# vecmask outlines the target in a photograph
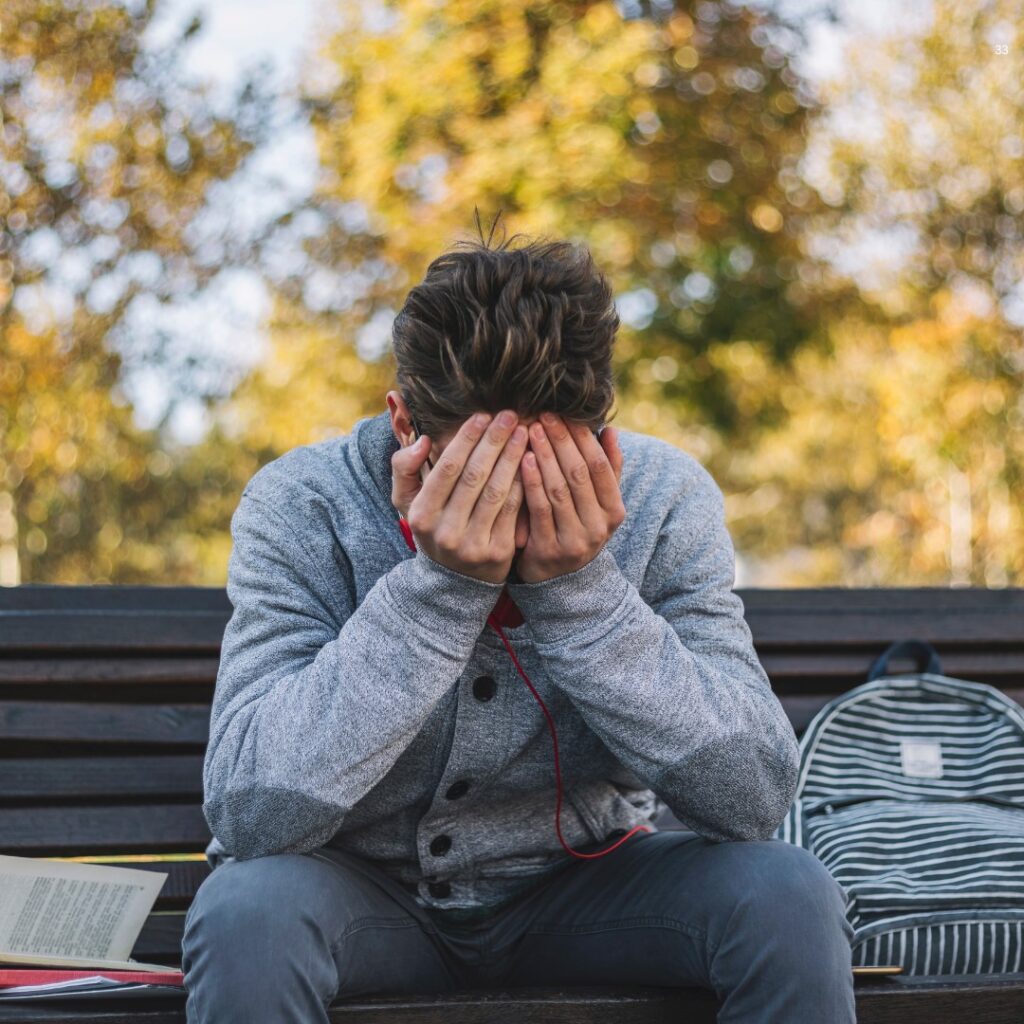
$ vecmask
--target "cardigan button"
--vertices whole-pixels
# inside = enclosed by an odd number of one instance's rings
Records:
[[[483,675],[476,678],[473,683],[472,690],[474,697],[481,702],[485,702],[490,700],[494,697],[496,690],[496,684],[494,678],[488,675]]]
[[[449,881],[443,881],[439,882],[432,882],[428,883],[428,890],[431,895],[440,898],[447,898],[451,893],[451,887]]]
[[[449,835],[442,834],[435,837],[432,841],[429,848],[432,855],[436,856],[440,856],[444,854],[450,849],[452,844]]]
[[[449,787],[445,794],[446,799],[452,800],[460,798],[469,790],[470,784],[467,780],[459,780]]]

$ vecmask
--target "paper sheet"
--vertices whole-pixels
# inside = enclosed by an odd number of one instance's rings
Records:
[[[0,855],[0,962],[110,968],[116,967],[167,970],[167,966],[143,964],[127,959],[165,881],[167,873],[119,867]]]

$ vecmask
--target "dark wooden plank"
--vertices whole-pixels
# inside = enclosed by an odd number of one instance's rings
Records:
[[[117,1001],[63,1003],[46,1006],[37,1001],[16,1003],[0,1001],[0,1023],[5,1024],[186,1024],[184,1005],[185,999],[184,992],[157,999],[148,998],[145,1002],[137,1000],[131,1002]]]
[[[70,697],[78,687],[98,685],[144,687],[148,690],[160,687],[194,686],[211,692],[216,681],[218,662],[216,657],[194,658],[165,655],[149,658],[112,655],[106,658],[77,658],[61,656],[58,651],[46,651],[32,657],[0,658],[0,692],[10,693],[15,685],[65,686]],[[761,663],[771,678],[799,681],[821,678],[855,683],[863,680],[874,659],[888,646],[888,641],[879,640],[860,645],[809,646],[773,645],[771,638],[755,637],[755,644]],[[991,643],[984,646],[954,647],[943,638],[933,642],[940,654],[944,671],[951,675],[1020,678],[1024,672],[1024,639],[1002,647]],[[890,662],[890,673],[909,671],[915,667],[911,659],[901,658]]]
[[[332,1024],[391,1024],[612,1024],[714,1024],[719,1002],[710,989],[643,986],[634,988],[607,987],[549,988],[495,988],[415,995],[377,996],[335,1000],[328,1010]],[[1018,1024],[1024,1014],[1024,981],[1019,974],[926,979],[894,977],[855,983],[858,1024],[953,1024],[969,1018],[973,1024]],[[0,1021],[4,1024],[31,1024],[42,1021],[69,1024],[130,1024],[141,1021],[163,1024],[184,1024],[184,990],[158,1002],[79,1004],[77,1008],[36,1003],[0,1004]]]
[[[595,989],[498,989],[415,996],[365,998],[335,1002],[328,1010],[332,1024],[377,1024],[385,1021],[397,1024],[714,1024],[716,1000],[709,990],[643,987],[635,989],[607,988]],[[874,985],[857,986],[857,1024],[955,1024],[968,1019],[974,1024],[1020,1024],[1024,991],[1018,975],[1005,982],[999,976],[946,987],[920,985],[913,991],[891,991]],[[159,1002],[81,1004],[77,1010],[34,1003],[0,1004],[0,1023],[9,1024],[185,1024],[184,991]]]
[[[820,588],[737,588],[758,649],[782,645],[812,646],[823,643],[879,644],[909,636],[952,644],[1024,643],[1024,588]],[[157,650],[182,653],[217,650],[232,609],[224,588],[184,587],[27,585],[0,589],[0,633],[7,654],[32,651],[105,651],[125,653]]]
[[[204,855],[201,860],[154,862],[152,864],[130,863],[126,866],[145,868],[162,871],[168,875],[160,892],[155,910],[160,912],[176,909],[186,910],[191,903],[199,887],[212,871]],[[180,937],[180,930],[176,936],[176,942]]]
[[[845,612],[858,610],[921,611],[950,610],[968,614],[978,611],[989,613],[1024,608],[1024,588],[938,587],[860,587],[825,586],[808,588],[736,588],[747,607],[759,612],[766,608],[779,613],[837,609]],[[0,613],[63,610],[84,612],[137,611],[166,613],[195,612],[230,615],[231,607],[224,587],[129,585],[102,585],[24,584],[17,587],[0,588]]]
[[[606,986],[571,988],[496,988],[416,995],[364,997],[334,1001],[328,1011],[332,1024],[374,1024],[385,1021],[397,1024],[676,1024],[714,1024],[719,1003],[712,990],[648,986],[632,988]],[[970,1019],[973,1024],[1019,1024],[1024,1007],[1024,987],[1018,974],[958,981],[902,979],[892,985],[855,983],[858,1024],[935,1024]],[[184,1024],[184,991],[157,1005],[140,1001],[129,1010],[124,1003],[82,1004],[77,1012],[41,1004],[0,1005],[0,1021],[4,1024],[30,1024],[41,1021],[71,1024],[119,1024],[137,1021]]]
[[[131,956],[137,960],[162,964],[169,966],[181,966],[181,945],[187,906],[168,910],[155,911],[149,915],[132,950]]]
[[[887,644],[880,643],[858,651],[839,647],[826,651],[757,650],[760,662],[771,679],[793,685],[803,685],[816,680],[833,681],[852,686],[864,681],[873,662],[887,648]],[[939,654],[944,674],[970,679],[980,675],[1009,682],[1024,680],[1024,642],[1016,649],[996,650],[990,647],[985,649],[953,649],[940,642],[934,644]],[[911,659],[892,659],[889,664],[889,674],[913,671],[915,666]]]
[[[30,657],[0,657],[0,684],[76,684],[84,686],[99,684],[128,684],[148,687],[165,684],[190,684],[210,687],[215,683],[220,653],[200,656],[164,654],[160,656],[137,654],[132,656],[82,657],[62,655],[54,651]]]
[[[330,1021],[351,1024],[384,1021],[406,1024],[488,1024],[505,1021],[527,1024],[599,1024],[680,1024],[714,1024],[719,1003],[712,991],[692,988],[645,987],[583,988],[555,989],[500,989],[411,997],[401,996],[339,1001],[331,1006]],[[1019,1024],[1024,1014],[1024,979],[1020,974],[950,980],[901,979],[895,984],[855,981],[858,1024],[935,1024],[970,1019],[973,1024]]]
[[[101,611],[141,611],[170,614],[195,612],[230,615],[231,606],[224,587],[114,584],[23,584],[16,587],[0,588],[0,617],[6,613],[60,610],[90,612]]]
[[[758,613],[768,612],[779,615],[815,610],[820,612],[835,611],[845,614],[861,610],[872,612],[880,609],[887,612],[919,614],[949,611],[969,615],[977,613],[989,614],[1024,609],[1024,587],[988,588],[978,587],[863,587],[824,586],[801,588],[737,588],[736,593],[741,596],[746,607]]]
[[[13,799],[51,799],[79,796],[131,797],[136,796],[168,796],[202,798],[203,754],[127,757],[0,758],[0,805]]]
[[[992,644],[1019,644],[1022,638],[1021,609],[1008,610],[990,617],[985,614],[969,615],[952,611],[944,614],[924,609],[918,613],[878,610],[824,611],[817,608],[788,614],[768,614],[752,611],[745,615],[756,647],[767,650],[780,646],[820,647],[827,645],[887,646],[894,641],[911,638],[926,640],[934,644],[986,646]]]
[[[1019,1024],[1024,1018],[1024,973],[919,977],[887,976],[863,983],[855,982],[858,1024],[957,1024],[968,1020],[973,1024]]]
[[[166,705],[126,704],[34,700],[34,701],[0,701],[0,741],[23,739],[54,741],[86,741],[107,744],[130,742],[143,742],[156,745],[169,744],[205,744],[208,739],[210,709],[207,704]]]
[[[383,1022],[436,1024],[580,1024],[714,1024],[719,1002],[712,991],[699,988],[592,986],[575,988],[494,988],[451,993],[338,1000],[329,1007],[329,1021],[356,1024],[362,1022]]]
[[[52,585],[24,585],[0,590],[0,633],[3,649],[9,653],[53,650],[76,651],[216,653],[232,610],[224,587],[171,587],[116,585],[74,586]]]
[[[126,804],[113,806],[76,806],[0,808],[0,853],[29,856],[89,855],[99,853],[201,852],[211,837],[200,806],[187,804],[141,805]]]
[[[745,617],[759,651],[779,646],[808,647],[842,644],[887,644],[896,639],[917,638],[952,645],[972,644],[977,646],[1024,643],[1024,587],[990,591],[983,588],[810,588],[806,589],[736,591],[743,597]]]
[[[80,611],[59,610],[0,616],[0,630],[5,650],[22,655],[29,652],[81,652],[85,651],[113,653],[156,652],[202,654],[218,652],[227,619],[218,613],[182,612],[165,615],[142,609],[136,612],[97,609]]]

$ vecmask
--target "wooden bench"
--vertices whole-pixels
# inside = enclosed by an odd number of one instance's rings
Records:
[[[165,871],[169,877],[131,955],[138,960],[178,965],[185,910],[209,869],[202,852],[210,837],[201,809],[201,768],[222,633],[232,611],[223,588],[27,585],[0,589],[0,853],[22,856],[86,857],[97,862],[126,853],[153,857],[128,866]],[[826,700],[864,681],[870,664],[894,639],[921,638],[937,647],[946,674],[993,684],[1024,704],[1024,589],[986,590],[944,588],[740,590],[758,654],[799,735]],[[332,1021],[467,1024],[471,1022],[694,1022],[713,1022],[718,1003],[712,992],[697,988],[597,988],[475,990],[456,994],[368,998],[335,1003]],[[1024,974],[917,979],[895,976],[856,979],[859,1022],[960,1022],[969,1016],[973,1024],[1017,1024],[1024,1019]],[[184,1022],[183,995],[173,995],[160,1004],[81,1004],[80,1008],[0,1003],[0,1022]],[[890,674],[915,668],[909,660],[891,663]],[[656,823],[662,828],[680,827],[667,815]]]

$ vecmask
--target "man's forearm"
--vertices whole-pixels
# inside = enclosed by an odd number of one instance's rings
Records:
[[[351,807],[379,782],[416,735],[438,701],[462,673],[502,585],[471,579],[430,560],[424,553],[402,561],[377,582],[339,630],[315,614],[296,612],[317,571],[291,543],[288,526],[247,498],[245,511],[235,520],[236,552],[229,577],[229,592],[235,611],[225,632],[204,767],[204,813],[214,835],[239,859],[281,852],[302,852],[323,844],[337,831]]]
[[[541,657],[553,681],[567,693],[591,727],[621,762],[649,784],[686,826],[713,840],[769,838],[790,806],[795,791],[798,750],[795,734],[754,653],[738,596],[719,589],[708,595],[698,615],[714,617],[713,638],[689,647],[670,622],[653,610],[623,575],[607,546],[594,560],[576,572],[539,583],[510,586],[509,591],[529,623]],[[685,617],[677,623],[685,631]]]

